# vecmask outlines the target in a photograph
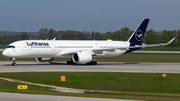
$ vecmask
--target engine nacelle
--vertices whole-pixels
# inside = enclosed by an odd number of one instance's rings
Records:
[[[72,59],[74,63],[82,64],[91,62],[92,60],[92,55],[88,52],[76,52],[78,53],[74,53],[72,56]]]
[[[55,58],[37,58],[35,59],[39,62],[49,62],[53,60]]]

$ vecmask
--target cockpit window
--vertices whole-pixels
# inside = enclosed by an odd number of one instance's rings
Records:
[[[9,46],[6,48],[15,48],[15,46]]]

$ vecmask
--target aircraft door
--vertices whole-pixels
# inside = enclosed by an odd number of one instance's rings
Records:
[[[10,51],[12,50],[9,50],[8,52],[9,56],[11,52]]]
[[[26,45],[25,43],[22,43],[22,51],[26,51],[27,46]]]
[[[53,42],[52,46],[52,50],[55,51],[56,51],[56,46]]]
[[[95,48],[100,48],[98,44],[97,43],[92,47]]]

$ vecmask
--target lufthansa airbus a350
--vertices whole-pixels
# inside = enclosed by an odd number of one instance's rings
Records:
[[[2,54],[7,57],[12,58],[13,61],[12,64],[14,66],[16,65],[16,61],[15,63],[16,58],[35,58],[39,62],[49,62],[53,60],[55,58],[66,58],[71,60],[66,62],[68,63],[66,64],[87,64],[96,65],[97,63],[96,61],[92,61],[96,58],[101,57],[112,57],[122,55],[142,48],[145,47],[162,46],[167,45],[173,42],[174,38],[167,43],[152,44],[150,45],[142,44],[142,41],[144,37],[149,20],[150,19],[143,19],[139,26],[137,28],[131,36],[127,41],[114,41],[110,40],[104,41],[86,40],[82,41],[78,40],[25,40],[17,41],[12,43],[4,50]]]

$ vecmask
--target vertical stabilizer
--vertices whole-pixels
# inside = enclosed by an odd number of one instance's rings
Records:
[[[144,35],[146,31],[147,26],[149,21],[149,19],[143,19],[139,26],[137,28],[128,40],[130,42],[130,46],[138,45],[141,44],[144,37]]]

